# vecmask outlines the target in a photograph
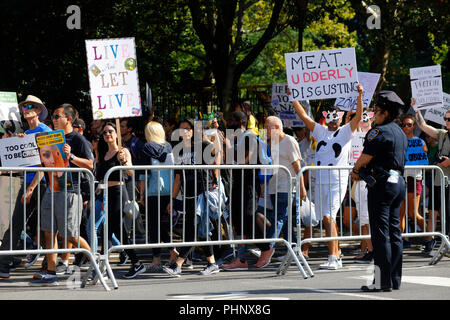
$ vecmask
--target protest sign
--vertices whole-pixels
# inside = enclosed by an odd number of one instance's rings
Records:
[[[15,92],[0,92],[0,133],[11,133],[15,134],[23,132],[23,127],[21,121],[21,117],[20,112],[18,108],[17,96]]]
[[[374,73],[358,72],[358,80],[362,85],[364,89],[362,98],[363,102],[363,108],[368,108],[369,106],[378,83],[381,74]],[[334,105],[338,108],[343,111],[356,111],[357,99],[356,95],[349,97],[341,97],[337,98]]]
[[[355,134],[354,132],[351,142],[351,146],[349,158],[349,164],[350,166],[354,166],[357,160],[358,160],[362,153],[364,140],[365,140],[366,132],[356,132]]]
[[[0,176],[0,205],[2,209],[0,212],[0,240],[2,240],[6,231],[10,228],[10,212],[14,212],[15,205],[16,201],[21,185],[20,178],[18,177]]]
[[[291,91],[290,100],[301,100],[326,99],[358,95],[357,87],[358,81],[356,58],[354,48],[337,49],[291,53],[286,53],[285,56],[287,79],[288,84]]]
[[[439,65],[426,67],[410,68],[410,73],[412,96],[415,100],[414,110],[420,110],[442,106],[443,102],[443,92],[442,85],[441,66]]]
[[[272,96],[271,103],[274,110],[277,116],[282,120],[283,126],[288,128],[299,127],[305,127],[304,123],[299,117],[296,113],[292,103],[289,99],[289,97],[286,92],[287,83],[272,83]],[[311,116],[311,108],[308,100],[304,101],[299,101],[302,105],[306,107],[308,116]]]
[[[136,55],[135,44],[134,38],[121,38],[119,39],[108,39],[86,40],[86,47],[92,109],[94,119],[106,119],[142,116],[141,100],[140,96]]]
[[[444,105],[433,108],[427,109],[425,115],[424,113],[424,118],[426,119],[442,125],[445,126],[446,124],[444,118],[444,117],[448,110],[450,110],[450,95],[446,93],[443,93],[443,104]]]
[[[64,131],[62,130],[55,131],[36,133],[36,143],[39,148],[39,153],[41,162],[44,167],[50,167],[69,168],[69,162],[66,154],[62,150],[65,143]],[[66,176],[64,172],[58,172],[46,172],[46,177],[49,187],[52,188],[54,192],[60,192],[65,190],[65,184],[67,183],[67,191],[73,191],[72,177],[70,172],[67,173],[67,181],[66,180]]]
[[[412,139],[408,139],[408,147],[406,153],[406,160],[405,165],[427,165],[429,164],[428,160],[427,153],[423,151],[423,140],[419,138],[410,138]]]
[[[39,151],[35,141],[35,134],[29,134],[31,135],[26,135],[22,138],[18,137],[13,137],[4,139],[0,139],[0,157],[2,166],[7,167],[22,167],[38,165],[41,163],[39,155]]]

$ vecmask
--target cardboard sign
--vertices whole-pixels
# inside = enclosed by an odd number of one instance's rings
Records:
[[[448,110],[450,110],[450,95],[446,93],[443,93],[443,104],[444,105],[433,108],[427,109],[425,115],[424,113],[424,118],[426,119],[442,125],[445,126],[446,124],[444,118],[444,117]]]
[[[357,87],[358,81],[356,58],[354,48],[345,48],[343,49],[337,49],[314,51],[291,53],[286,53],[285,56],[287,79],[288,84],[291,91],[290,100],[301,100],[326,99],[358,95]]]
[[[289,97],[286,92],[287,83],[272,83],[272,96],[271,103],[274,110],[277,116],[282,120],[283,126],[288,128],[299,127],[305,127],[304,123],[296,113],[292,103],[289,99]],[[311,107],[308,100],[301,100],[300,103],[306,107],[308,115],[311,116]]]
[[[15,92],[0,92],[0,133],[10,133],[17,134],[23,132],[23,127],[21,121],[21,117],[20,112],[18,108],[17,96]]]
[[[429,164],[428,160],[427,153],[423,151],[423,143],[422,139],[418,138],[410,138],[412,139],[408,139],[408,147],[406,153],[406,158],[405,165],[427,165]]]
[[[440,64],[435,66],[423,67],[410,69],[410,73],[412,96],[415,100],[414,110],[421,110],[431,108],[441,107],[443,103],[443,94],[442,83],[441,68]]]
[[[142,111],[138,77],[135,43],[134,38],[122,38],[120,39],[111,39],[85,40],[86,44],[88,68],[92,109],[94,119],[106,119],[142,116]]]
[[[36,143],[39,148],[40,161],[44,167],[50,167],[69,168],[69,161],[66,155],[62,150],[65,143],[64,131],[62,130],[55,131],[36,133]],[[53,188],[53,192],[61,192],[65,190],[65,183],[67,182],[67,191],[73,191],[72,177],[70,172],[67,173],[67,181],[65,172],[46,172],[46,178],[49,188]]]
[[[358,72],[358,78],[364,89],[362,98],[363,102],[363,108],[367,108],[369,107],[380,77],[380,74],[374,73]],[[353,96],[351,97],[343,97],[337,98],[334,105],[338,108],[343,111],[356,111],[357,100],[357,96]]]
[[[21,187],[21,182],[19,177],[0,176],[0,205],[2,209],[0,212],[0,240],[2,240],[6,231],[6,230],[10,228],[10,212],[14,212],[15,205],[18,193]]]
[[[0,157],[2,166],[7,167],[23,167],[39,165],[41,163],[39,155],[39,151],[35,141],[35,134],[29,134],[31,135],[26,135],[22,138],[17,137],[13,137],[4,139],[0,139]]]
[[[349,164],[350,166],[354,166],[356,162],[359,158],[361,155],[363,151],[363,144],[365,139],[366,133],[367,132],[355,132],[352,137],[350,153],[349,158]]]

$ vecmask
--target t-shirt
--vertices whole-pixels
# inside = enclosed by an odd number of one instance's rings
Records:
[[[272,144],[271,149],[271,157],[274,164],[278,164],[287,167],[292,177],[296,177],[295,171],[292,164],[294,162],[302,159],[299,147],[297,141],[291,135],[286,135],[280,142],[277,146]],[[274,174],[269,182],[268,190],[269,194],[276,194],[277,192],[281,192],[286,193],[293,190],[289,190],[290,181],[287,172],[283,169],[274,170]]]
[[[190,170],[175,170],[175,174],[180,175],[181,181],[181,187],[185,196],[191,198],[196,195],[198,196],[202,193],[207,190],[207,181],[208,183],[208,190],[212,191],[212,183],[217,184],[217,181],[213,172],[213,170],[206,170],[202,169],[194,170],[188,169]],[[186,150],[183,148],[179,149],[178,145],[174,146],[173,152],[175,164],[182,165],[210,165],[213,163],[207,163],[204,158],[205,150],[208,146],[211,151],[213,146],[208,142],[203,141],[194,143]]]
[[[423,151],[423,146],[426,144],[423,140],[415,136],[408,140],[408,147],[406,153],[406,158],[405,164],[406,166],[411,165],[429,165],[426,152]],[[405,169],[404,176],[407,177],[414,177],[418,180],[422,179],[422,169]]]
[[[350,123],[347,124],[335,131],[330,131],[325,127],[317,123],[316,122],[312,135],[317,141],[315,157],[315,162],[317,166],[348,166],[349,154],[351,147],[352,133]],[[328,170],[317,170],[316,177],[316,183],[326,184],[333,183],[339,183],[339,176],[342,182],[348,180],[348,170],[331,170],[331,174]],[[331,183],[330,180],[330,175],[331,177]]]
[[[84,136],[75,131],[73,131],[65,135],[65,139],[67,144],[71,146],[71,152],[74,156],[85,159],[90,159],[94,161],[94,157],[90,143],[87,140]],[[73,185],[75,191],[78,190],[78,173],[73,171],[72,176]],[[78,166],[69,161],[69,166],[72,168],[79,168]],[[80,180],[81,181],[86,178],[81,177]]]
[[[438,135],[438,155],[436,156],[445,156],[450,157],[450,137],[447,129],[437,129]],[[441,184],[441,179],[440,175],[438,171],[436,171],[435,178],[435,186],[440,186]],[[445,176],[449,178],[450,178],[450,167],[440,167],[443,171]]]
[[[43,123],[40,123],[37,127],[33,129],[29,129],[25,131],[25,134],[32,134],[42,132],[48,132],[52,131],[52,129]],[[26,176],[26,182],[27,184],[31,183],[34,178],[35,174],[33,171],[33,173],[29,172]],[[45,181],[45,178],[43,178],[43,181]],[[38,167],[36,166],[31,166],[34,167]]]

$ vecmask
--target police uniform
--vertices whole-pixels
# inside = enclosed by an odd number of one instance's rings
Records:
[[[400,206],[405,197],[406,186],[403,175],[407,145],[407,138],[402,130],[395,122],[391,122],[376,126],[367,133],[365,140],[363,153],[374,157],[366,167],[377,182],[368,189],[368,202],[371,237],[374,250],[374,265],[380,267],[375,269],[375,284],[377,288],[382,290],[399,289],[401,283],[402,265],[402,252],[403,248],[400,225]],[[395,93],[387,91],[381,91],[378,100],[390,103],[404,104]]]

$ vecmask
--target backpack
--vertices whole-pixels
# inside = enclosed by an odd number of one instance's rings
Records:
[[[241,137],[239,141],[238,145],[241,145],[246,136],[252,135],[256,138],[258,147],[258,151],[257,164],[260,165],[272,165],[272,161],[271,157],[270,146],[266,142],[262,141],[259,137],[248,131],[246,131]],[[257,173],[260,184],[267,184],[273,175],[272,169],[257,169]]]
[[[174,176],[173,169],[161,170],[160,170],[149,170],[148,181],[148,196],[158,196],[158,191],[160,196],[166,196],[171,194],[172,188],[174,181]],[[152,166],[163,165],[168,165],[173,166],[174,162],[173,154],[171,153],[167,155],[166,160],[162,163],[156,159],[152,158],[151,163]],[[158,171],[160,172],[158,177]]]

